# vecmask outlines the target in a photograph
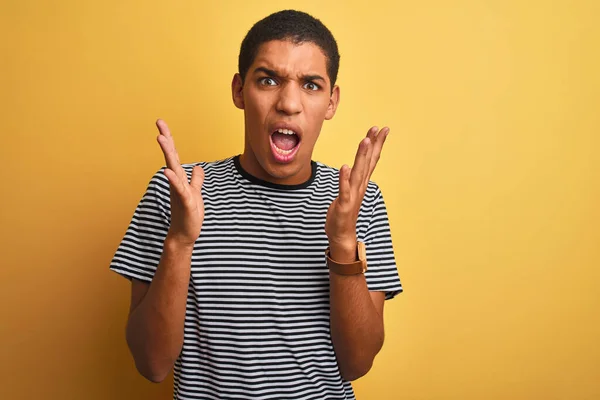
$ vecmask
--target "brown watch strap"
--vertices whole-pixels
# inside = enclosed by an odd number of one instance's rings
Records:
[[[329,270],[337,274],[342,275],[357,275],[362,274],[367,271],[366,254],[366,249],[364,243],[360,242],[357,242],[357,261],[349,263],[341,263],[337,262],[330,257],[330,250],[331,249],[327,248],[326,253],[326,260]]]

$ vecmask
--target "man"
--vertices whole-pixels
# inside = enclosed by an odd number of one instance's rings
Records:
[[[149,380],[159,382],[174,368],[175,399],[354,399],[351,382],[368,372],[384,341],[383,302],[402,291],[396,270],[385,205],[379,188],[370,180],[389,129],[371,128],[359,146],[352,168],[345,166],[339,171],[310,159],[323,122],[335,116],[341,90],[335,84],[339,62],[337,44],[327,28],[308,14],[289,10],[270,15],[253,26],[242,43],[239,59],[239,71],[232,80],[233,103],[245,113],[245,145],[243,154],[220,161],[181,165],[168,126],[160,119],[158,140],[167,165],[153,176],[111,264],[111,269],[132,280],[131,304],[126,337],[138,371]]]

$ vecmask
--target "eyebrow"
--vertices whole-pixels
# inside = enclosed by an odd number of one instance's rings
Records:
[[[275,71],[264,67],[258,67],[254,70],[254,74],[259,73],[257,72],[262,72],[269,76],[270,77],[277,78],[281,76]],[[303,74],[302,79],[306,81],[315,81],[319,80],[324,82],[325,83],[326,81],[322,76],[315,74],[312,75],[304,75]]]

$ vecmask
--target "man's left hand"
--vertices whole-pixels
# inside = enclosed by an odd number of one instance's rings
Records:
[[[389,132],[389,128],[385,127],[380,130],[375,126],[368,131],[367,136],[359,144],[353,167],[345,165],[340,169],[339,178],[339,194],[329,207],[325,225],[325,231],[329,240],[332,258],[336,259],[336,253],[340,254],[344,253],[355,255],[357,242],[356,225],[359,212],[370,178],[379,160],[383,145]],[[342,262],[349,262],[354,260],[335,260]]]

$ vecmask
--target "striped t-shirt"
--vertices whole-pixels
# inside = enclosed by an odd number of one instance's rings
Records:
[[[205,211],[201,233],[194,246],[185,320],[183,348],[174,366],[174,399],[266,399],[279,400],[292,399],[355,399],[351,383],[343,380],[338,368],[330,334],[329,303],[329,274],[324,257],[328,242],[324,227],[327,210],[338,193],[338,170],[313,161],[311,178],[301,185],[278,185],[257,179],[243,170],[237,156],[220,161],[183,165],[189,179],[194,165],[201,165],[206,173],[202,189]],[[151,282],[159,262],[170,222],[169,182],[161,169],[153,176],[110,265],[110,269],[126,277]],[[366,276],[369,291],[386,291],[386,299],[390,299],[402,291],[395,263],[386,208],[380,191],[375,183],[370,182],[360,210],[357,226],[357,238],[366,244],[368,269]]]

